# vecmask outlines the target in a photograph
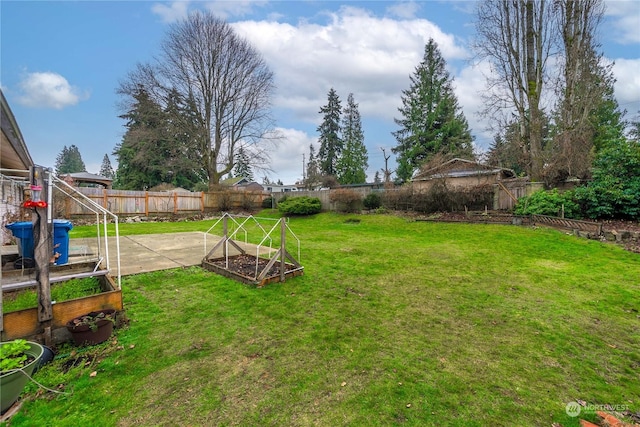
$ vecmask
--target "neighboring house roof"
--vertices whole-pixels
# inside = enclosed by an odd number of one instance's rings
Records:
[[[68,177],[72,178],[75,183],[93,183],[103,185],[108,188],[110,188],[113,180],[110,178],[86,172],[78,172],[76,173],[72,173],[62,174],[60,178],[64,178]]]
[[[219,182],[221,185],[236,186],[238,185],[247,184],[251,182],[247,178],[243,177],[236,177],[232,178],[228,178]]]
[[[34,164],[14,116],[2,91],[0,89],[1,117],[0,165],[0,167],[6,169],[27,170]]]
[[[457,178],[484,175],[495,175],[500,174],[507,178],[515,177],[516,175],[514,171],[510,169],[480,164],[481,163],[459,158],[454,158],[436,167],[418,172],[411,181],[422,181],[443,178]]]

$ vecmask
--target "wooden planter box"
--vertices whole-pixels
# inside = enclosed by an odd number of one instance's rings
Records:
[[[123,310],[122,293],[109,275],[103,275],[99,277],[103,293],[56,303],[52,306],[53,317],[50,323],[53,344],[68,341],[71,337],[66,328],[66,323],[70,320],[86,313],[103,309],[113,309],[119,312]],[[38,321],[38,309],[35,307],[3,314],[3,330],[1,334],[2,342],[19,338],[23,338],[35,341],[41,341],[40,339],[46,332],[43,324]]]
[[[221,275],[241,282],[247,284],[254,285],[261,287],[267,284],[281,282],[281,276],[279,271],[272,274],[267,274],[263,279],[259,278],[263,268],[259,264],[257,275],[251,275],[244,273],[233,267],[237,262],[248,255],[242,254],[243,255],[228,256],[229,268],[225,268],[226,261],[224,257],[205,260],[201,263],[203,268]],[[303,275],[303,267],[289,263],[285,263],[284,281],[289,278]],[[260,257],[260,261],[264,264],[269,261]],[[279,268],[281,262],[276,262],[276,266]]]

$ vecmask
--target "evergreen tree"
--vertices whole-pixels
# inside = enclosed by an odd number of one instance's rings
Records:
[[[336,174],[338,181],[342,184],[358,184],[366,182],[366,170],[368,166],[368,157],[366,148],[364,144],[364,135],[362,129],[360,115],[352,93],[348,94],[347,104],[343,110],[342,125],[342,139],[344,146],[343,150],[336,164]]]
[[[113,179],[115,175],[115,173],[111,164],[108,154],[105,154],[103,158],[103,159],[99,173],[99,175],[100,175],[107,178]]]
[[[206,174],[200,165],[197,140],[199,136],[193,124],[194,118],[188,101],[181,98],[175,91],[171,91],[164,107],[150,96],[144,88],[139,87],[133,96],[134,101],[128,112],[120,117],[128,121],[125,125],[127,130],[121,143],[117,145],[113,153],[118,159],[118,167],[114,187],[123,189],[138,190],[152,187],[162,183],[170,183],[176,186],[190,189],[203,182]]]
[[[453,80],[446,69],[446,64],[434,40],[430,39],[426,46],[423,59],[411,77],[411,84],[408,90],[403,91],[402,106],[399,110],[402,118],[394,120],[401,129],[392,133],[399,144],[391,150],[398,155],[397,160],[398,165],[397,176],[404,181],[410,179],[416,169],[437,153],[466,158],[473,158],[472,138],[467,121],[460,109],[452,87]]]
[[[340,137],[340,126],[341,106],[339,98],[335,90],[331,88],[328,94],[328,104],[320,108],[320,113],[323,114],[323,121],[317,129],[320,135],[319,138],[320,148],[318,154],[319,165],[321,174],[328,176],[335,176],[337,162],[341,154],[343,147],[343,142]]]
[[[383,181],[382,180],[380,176],[380,172],[378,171],[376,171],[374,177],[374,182],[375,184],[379,184]]]
[[[640,144],[640,111],[639,111],[637,116],[636,116],[630,121],[629,126],[630,126],[629,133],[629,138],[630,142],[633,142],[637,144]]]
[[[244,150],[244,149],[241,145],[237,150],[235,162],[234,171],[236,177],[243,177],[250,181],[254,181],[253,174],[249,162],[249,158]]]
[[[78,147],[74,145],[67,147],[66,144],[56,158],[55,169],[57,175],[80,172],[86,172],[86,168],[79,151]]]
[[[319,179],[320,173],[318,162],[318,158],[316,157],[315,150],[313,144],[310,144],[309,159],[307,163],[306,176],[306,180],[305,184],[307,188],[311,188],[317,183]]]
[[[118,166],[114,183],[114,188],[129,190],[143,190],[159,184],[163,182],[157,167],[158,159],[165,159],[164,153],[157,149],[162,143],[162,130],[164,123],[164,115],[161,106],[153,100],[146,90],[139,87],[134,95],[134,101],[129,111],[119,117],[127,121],[125,125],[127,129],[121,143],[117,144],[113,152],[118,160]]]

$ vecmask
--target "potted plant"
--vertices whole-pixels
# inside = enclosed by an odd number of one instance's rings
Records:
[[[113,331],[113,326],[115,322],[115,310],[111,309],[105,309],[88,313],[70,320],[66,325],[67,329],[71,334],[75,344],[79,346],[86,345],[93,345],[101,343],[107,340],[111,335]]]
[[[0,343],[0,407],[2,414],[6,411],[17,401],[34,369],[39,362],[44,352],[44,347],[38,343],[27,341],[23,339],[17,339],[13,341]]]

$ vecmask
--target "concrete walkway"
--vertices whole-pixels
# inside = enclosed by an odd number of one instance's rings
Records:
[[[176,233],[120,236],[120,272],[123,276],[167,269],[200,265],[204,257],[219,241],[221,237],[209,234],[206,235],[206,251],[205,247],[205,232],[182,232]],[[95,259],[98,252],[96,238],[92,239],[71,239],[69,243],[69,263],[91,258]],[[109,237],[109,246],[110,270],[112,276],[117,276],[116,239]],[[251,254],[256,254],[256,246],[237,242],[244,249]],[[222,249],[220,248],[212,255],[216,257],[222,257]],[[238,252],[230,246],[229,253],[233,255]],[[268,247],[260,253],[268,252]]]
[[[200,265],[204,254],[204,232],[184,232],[178,233],[143,235],[120,236],[120,272],[123,276],[127,275],[188,266]],[[115,238],[109,238],[110,259],[112,275],[117,275]],[[220,238],[208,235],[207,240],[207,245],[211,249]],[[70,249],[74,242],[70,241]]]

